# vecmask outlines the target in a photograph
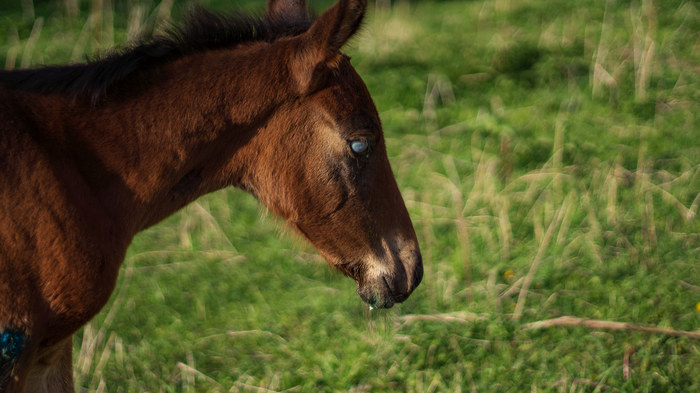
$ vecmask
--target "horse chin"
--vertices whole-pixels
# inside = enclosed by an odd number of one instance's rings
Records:
[[[396,303],[391,296],[387,291],[368,286],[360,286],[357,290],[358,294],[365,303],[369,306],[370,310],[372,309],[391,308]]]
[[[370,309],[387,309],[393,307],[394,304],[404,301],[409,295],[396,295],[385,278],[382,277],[371,282],[365,282],[361,284],[358,284],[357,292],[361,299],[368,305]]]

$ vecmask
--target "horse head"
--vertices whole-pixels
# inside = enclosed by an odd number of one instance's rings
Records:
[[[314,246],[331,265],[356,280],[360,297],[373,308],[388,308],[406,299],[421,281],[423,270],[418,242],[408,213],[396,183],[388,160],[382,127],[376,108],[364,83],[340,49],[358,30],[367,6],[365,0],[341,0],[315,20],[304,33],[281,41],[281,52],[285,53],[283,72],[288,74],[289,98],[272,114],[253,141],[255,170],[242,180],[242,186],[252,192],[267,206],[282,217]],[[301,22],[308,19],[305,1],[301,0],[271,0],[268,4],[268,18],[273,24],[283,20]]]

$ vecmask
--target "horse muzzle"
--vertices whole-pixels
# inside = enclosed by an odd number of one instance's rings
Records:
[[[365,270],[365,275],[364,279],[358,281],[358,287],[357,292],[363,301],[369,305],[370,309],[387,308],[391,308],[394,304],[404,302],[421,281],[423,274],[422,258],[419,251],[415,251],[401,259],[399,263],[395,263],[389,268],[370,268]]]

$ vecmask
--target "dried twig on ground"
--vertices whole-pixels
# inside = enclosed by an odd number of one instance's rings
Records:
[[[593,329],[618,330],[639,331],[649,333],[681,337],[687,337],[695,339],[700,339],[700,332],[683,331],[654,327],[648,327],[636,325],[628,323],[599,320],[593,320],[569,316],[564,316],[558,318],[534,322],[522,325],[523,330],[541,329],[556,326],[581,326]]]
[[[700,286],[693,285],[687,282],[680,280],[679,281],[680,285],[687,289],[696,291],[700,291]]]

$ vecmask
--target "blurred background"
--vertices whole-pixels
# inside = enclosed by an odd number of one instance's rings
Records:
[[[487,0],[459,1],[375,0],[361,32],[346,49],[374,97],[384,125],[390,159],[421,243],[425,266],[424,282],[406,302],[390,310],[368,311],[355,292],[355,282],[330,269],[318,255],[242,190],[228,189],[204,197],[135,239],[122,269],[117,288],[105,310],[74,337],[74,364],[79,392],[700,392],[700,220],[700,5],[692,0]],[[189,3],[178,0],[0,0],[0,67],[8,69],[84,61],[158,32],[183,18]],[[206,7],[223,11],[264,10],[264,0],[201,0]],[[310,4],[319,14],[334,2],[318,0]]]

